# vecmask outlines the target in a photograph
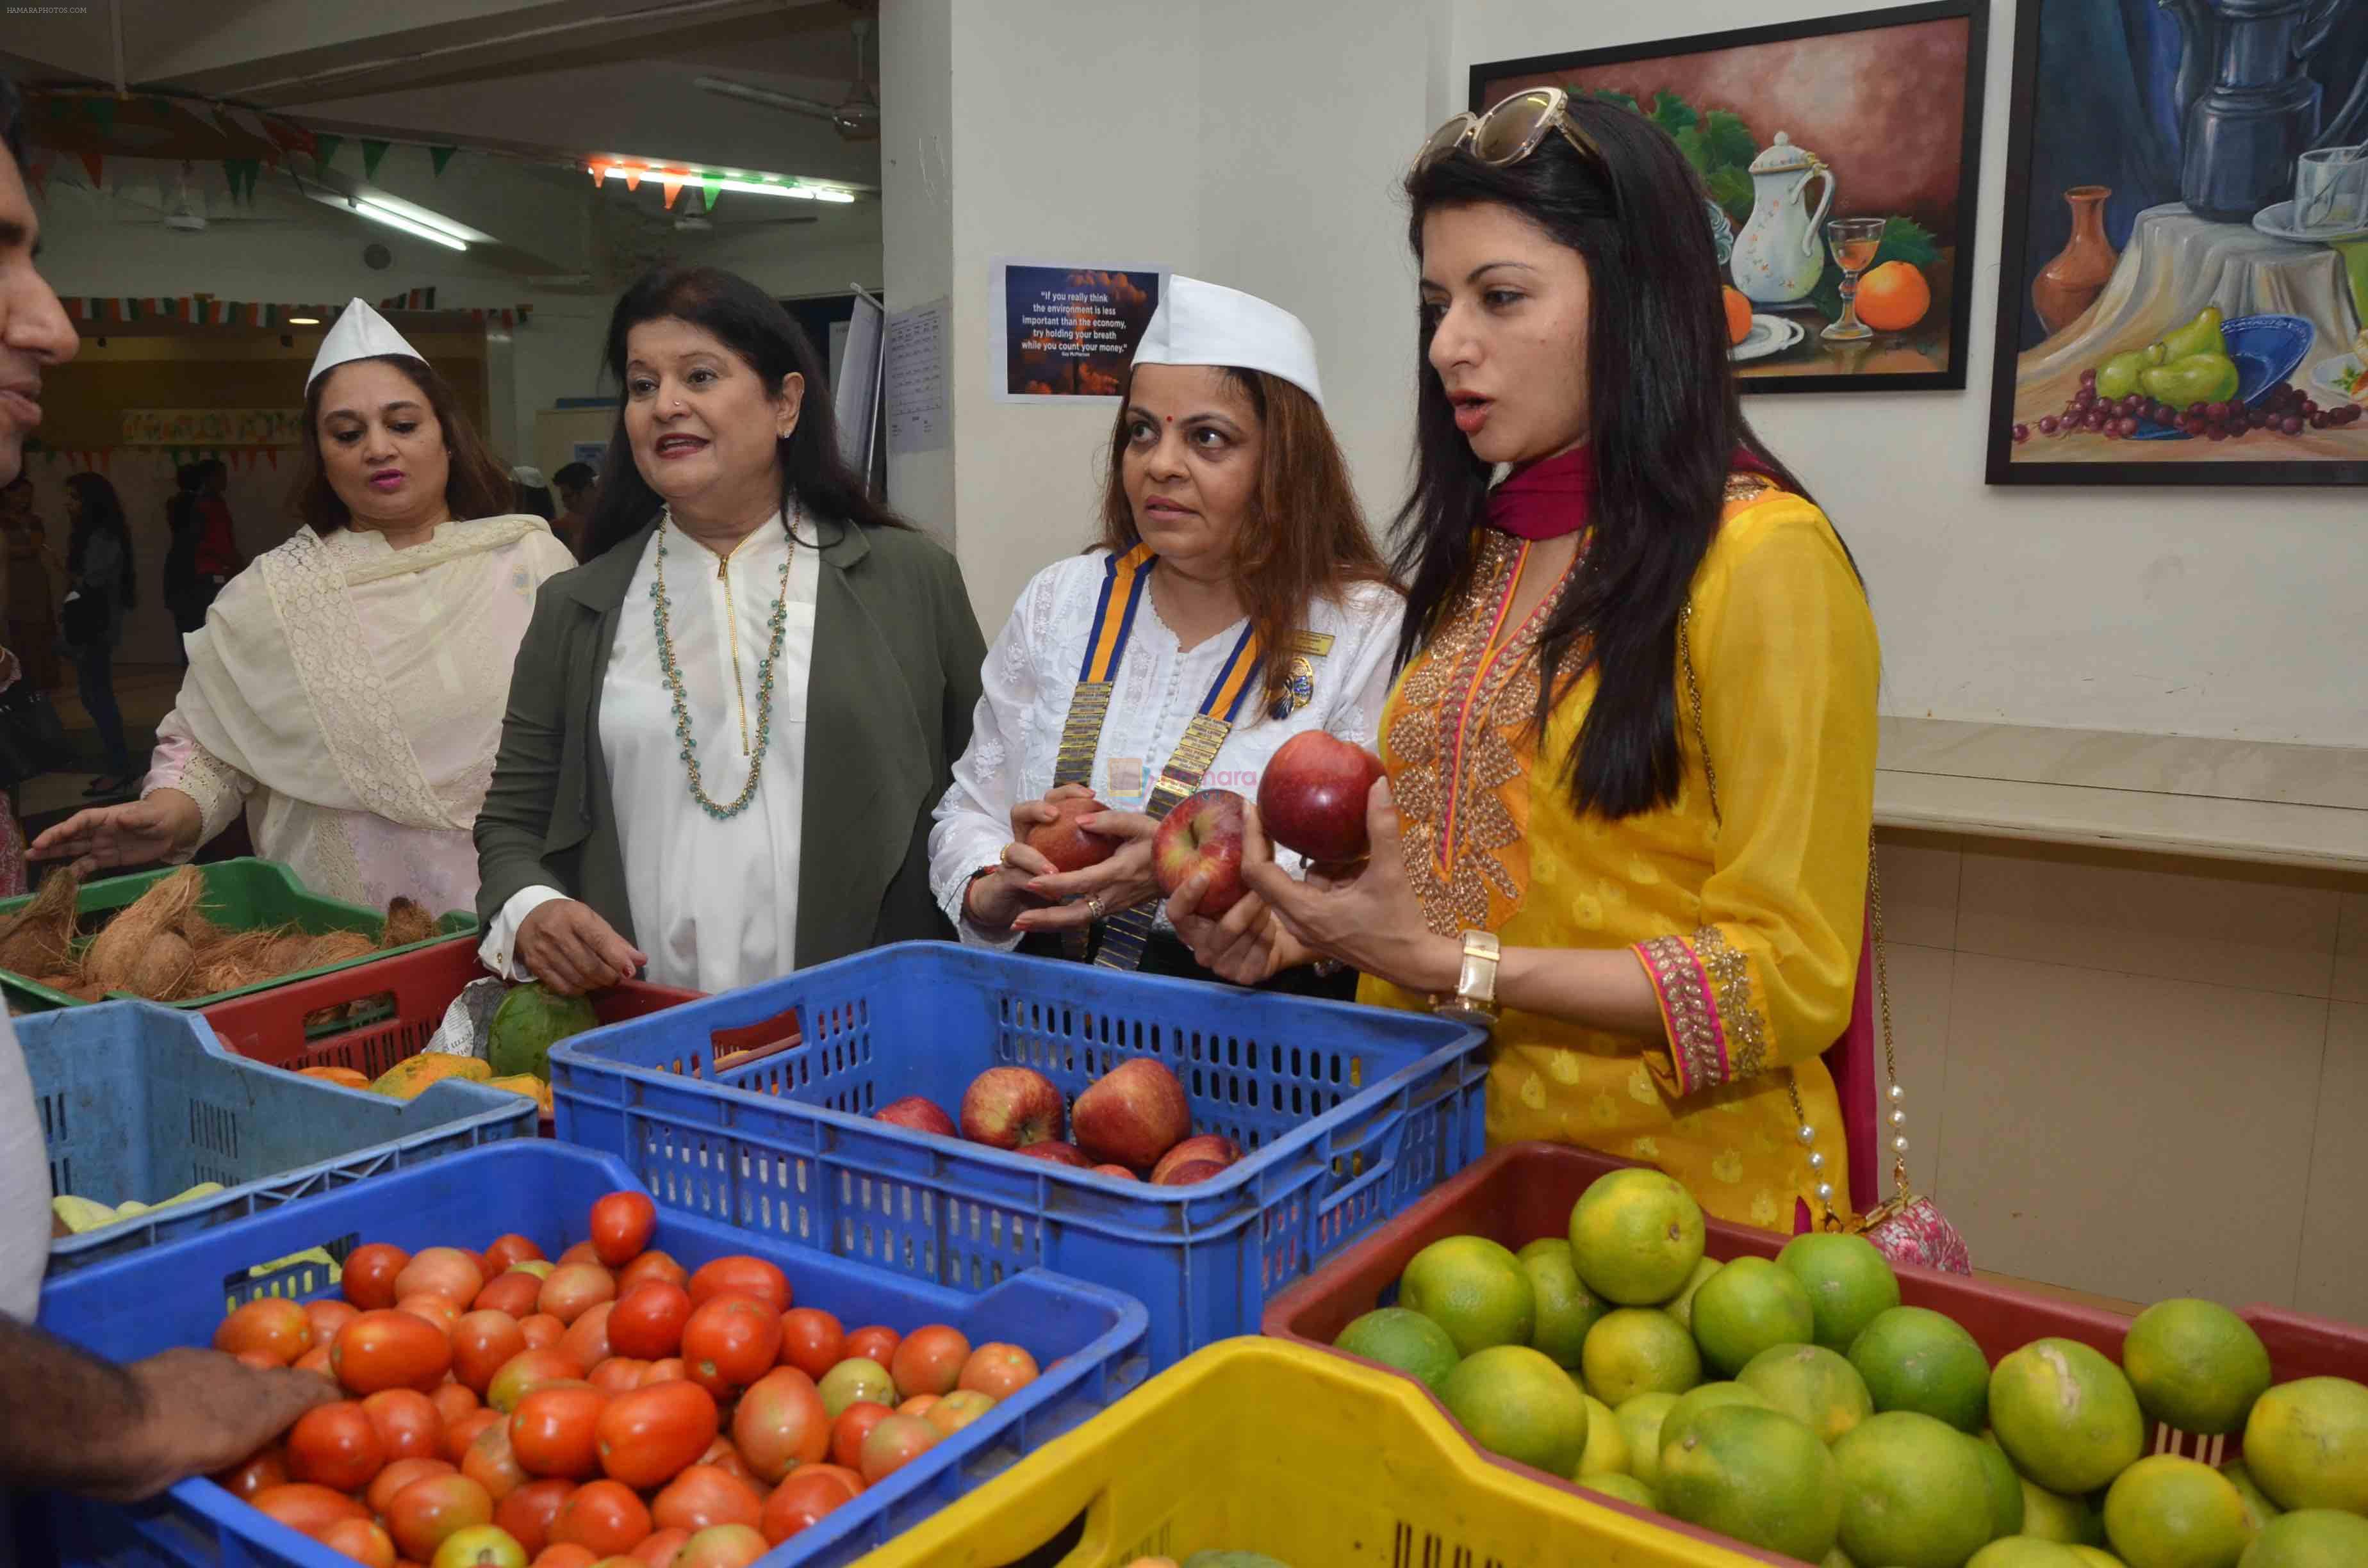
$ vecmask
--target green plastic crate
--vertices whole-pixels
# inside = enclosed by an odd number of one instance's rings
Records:
[[[374,936],[383,926],[385,912],[333,899],[307,890],[286,865],[258,858],[242,858],[199,866],[205,888],[198,912],[217,926],[233,932],[293,926],[313,936],[349,930]],[[93,881],[79,889],[76,926],[84,941],[95,935],[115,913],[130,905],[174,868]],[[347,969],[431,945],[426,941],[374,953],[340,963],[293,972],[249,986],[170,1004],[191,1011],[293,982]],[[27,1014],[88,1005],[73,996],[35,983],[33,978],[0,969],[0,991],[12,1013]],[[475,935],[479,926],[473,913],[451,912],[441,916],[439,942]],[[30,902],[30,895],[0,901],[0,925]]]

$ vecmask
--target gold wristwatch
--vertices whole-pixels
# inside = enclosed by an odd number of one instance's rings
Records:
[[[1452,994],[1432,998],[1431,1009],[1437,1016],[1473,1023],[1488,1029],[1497,1023],[1496,986],[1501,953],[1500,940],[1493,933],[1467,928],[1463,934],[1463,958],[1457,986]]]

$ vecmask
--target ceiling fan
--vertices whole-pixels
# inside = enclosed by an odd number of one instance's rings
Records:
[[[868,17],[857,17],[850,24],[855,51],[855,69],[846,95],[837,105],[780,93],[723,77],[701,75],[694,79],[697,87],[712,93],[829,121],[840,138],[850,142],[876,141],[880,134],[880,106],[865,72],[866,44],[872,25]]]
[[[210,212],[210,205],[192,164],[185,161],[167,192],[164,179],[157,180],[158,201],[153,204],[135,199],[120,185],[107,193],[119,208],[130,208],[145,216],[127,217],[119,215],[118,222],[140,226],[154,222],[179,233],[204,233],[211,223],[227,222],[244,224],[285,225],[291,221],[284,217],[268,217],[238,210],[234,203],[229,211]]]

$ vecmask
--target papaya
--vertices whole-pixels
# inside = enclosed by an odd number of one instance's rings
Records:
[[[369,1085],[371,1092],[404,1100],[413,1099],[432,1083],[454,1077],[480,1083],[488,1083],[494,1074],[484,1060],[441,1052],[425,1052],[401,1062]]]
[[[590,1003],[583,997],[561,997],[533,982],[511,989],[499,1003],[489,1028],[488,1055],[500,1076],[528,1074],[548,1081],[548,1051],[558,1041],[598,1027],[598,1020]]]
[[[519,1074],[492,1078],[488,1082],[488,1086],[529,1096],[536,1100],[543,1116],[553,1115],[552,1090],[548,1083],[529,1074]]]
[[[356,1070],[347,1067],[330,1065],[323,1065],[297,1069],[300,1074],[355,1089],[370,1090],[374,1086],[369,1078]]]

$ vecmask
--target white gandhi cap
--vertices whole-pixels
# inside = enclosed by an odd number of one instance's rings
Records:
[[[426,360],[378,312],[359,297],[352,299],[324,337],[306,381],[307,392],[327,370],[352,360],[394,355]]]
[[[1321,405],[1323,402],[1313,335],[1296,316],[1268,301],[1234,289],[1182,276],[1172,276],[1134,356],[1133,364],[1198,365],[1229,367],[1263,371],[1299,386]]]

